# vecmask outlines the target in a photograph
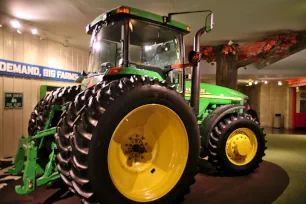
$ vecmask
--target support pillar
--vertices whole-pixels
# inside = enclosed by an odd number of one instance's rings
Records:
[[[216,57],[216,85],[217,85],[225,87],[232,89],[237,90],[238,74],[238,70],[237,66],[238,62],[238,55],[219,53]]]

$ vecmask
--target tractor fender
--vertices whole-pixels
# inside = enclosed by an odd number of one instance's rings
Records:
[[[202,147],[201,156],[202,158],[206,156],[207,156],[208,144],[210,133],[217,123],[227,114],[235,110],[243,109],[246,107],[242,105],[230,104],[228,105],[224,105],[216,109],[212,112],[205,118],[203,122],[200,126],[201,142]]]

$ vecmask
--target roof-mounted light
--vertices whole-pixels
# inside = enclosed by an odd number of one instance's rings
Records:
[[[189,33],[191,30],[190,26],[186,26],[186,29]]]
[[[118,8],[116,12],[117,14],[120,13],[124,13],[129,14],[130,13],[130,9],[126,7],[120,7],[122,8]]]

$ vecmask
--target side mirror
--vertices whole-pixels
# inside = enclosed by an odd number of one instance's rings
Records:
[[[212,30],[213,28],[214,22],[214,18],[213,20],[214,15],[215,14],[211,13],[206,17],[205,26],[205,31],[208,32]],[[208,21],[209,19],[209,26],[208,24],[207,20]]]

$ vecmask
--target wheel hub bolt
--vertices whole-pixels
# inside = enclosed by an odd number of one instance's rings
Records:
[[[141,154],[145,152],[145,147],[144,149],[143,145],[141,145],[135,144],[132,148],[133,151],[138,153],[142,153]]]

